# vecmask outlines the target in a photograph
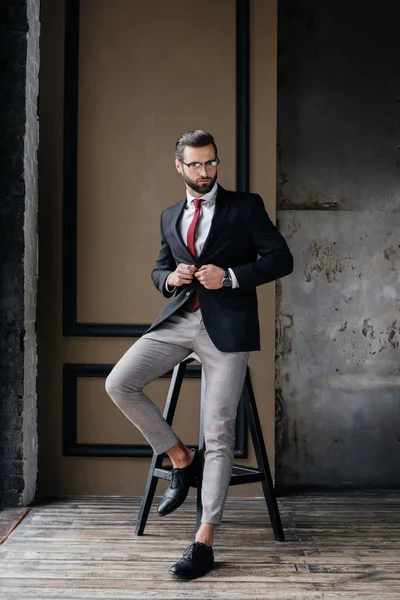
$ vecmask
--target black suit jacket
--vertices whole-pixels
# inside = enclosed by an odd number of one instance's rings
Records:
[[[182,239],[179,229],[180,220],[187,198],[164,210],[161,216],[161,247],[152,276],[155,286],[166,297],[173,297],[153,323],[149,332],[182,307],[190,298],[196,288],[205,326],[212,341],[219,350],[226,352],[260,350],[260,337],[256,287],[289,274],[293,271],[293,258],[285,240],[270,220],[260,195],[227,191],[218,185],[215,210],[209,234],[205,242],[201,255],[195,259]],[[198,268],[206,264],[213,264],[222,268],[232,268],[239,283],[239,288],[221,288],[217,290],[207,290],[194,278],[191,284],[181,286],[171,295],[165,290],[165,283],[168,276],[180,263],[195,264]]]

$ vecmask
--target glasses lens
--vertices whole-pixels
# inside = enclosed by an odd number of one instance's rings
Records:
[[[203,163],[199,162],[193,162],[188,164],[184,163],[189,169],[189,170],[194,171],[199,169],[203,166]],[[204,165],[207,168],[215,168],[219,163],[220,162],[218,158],[213,160],[207,161]]]

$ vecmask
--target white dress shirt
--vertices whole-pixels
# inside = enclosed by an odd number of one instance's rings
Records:
[[[216,183],[212,189],[201,197],[201,208],[200,217],[197,224],[195,239],[195,248],[198,256],[200,256],[204,246],[207,237],[210,231],[212,221],[214,214],[218,187]],[[187,200],[182,215],[180,223],[180,233],[185,244],[187,244],[187,233],[195,213],[195,207],[192,200],[198,199],[187,193]],[[237,288],[239,285],[233,270],[228,268],[232,279],[232,288]],[[166,282],[166,288],[168,292],[173,292],[175,288],[170,288]]]

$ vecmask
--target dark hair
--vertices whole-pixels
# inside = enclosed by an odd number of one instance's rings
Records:
[[[210,145],[213,145],[215,152],[216,157],[218,152],[213,136],[209,133],[202,130],[192,130],[188,131],[181,135],[176,144],[175,149],[175,156],[178,161],[183,161],[183,153],[186,146],[195,147],[202,147]]]

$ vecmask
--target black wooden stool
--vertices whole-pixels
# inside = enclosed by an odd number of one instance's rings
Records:
[[[284,534],[274,488],[260,422],[248,366],[242,393],[241,400],[244,404],[258,467],[256,468],[234,464],[229,486],[257,482],[261,483],[276,541],[284,541]],[[164,455],[153,455],[134,533],[139,536],[143,534],[156,490],[158,479],[168,479],[172,467],[162,467]],[[168,424],[171,426],[187,364],[199,358],[192,353],[188,358],[178,364],[173,371],[163,415]],[[199,452],[202,462],[204,453],[203,414],[202,408],[205,389],[205,383],[204,371],[202,373],[199,447]],[[200,525],[202,511],[201,492],[201,475],[193,483],[192,487],[197,487],[197,526]]]

